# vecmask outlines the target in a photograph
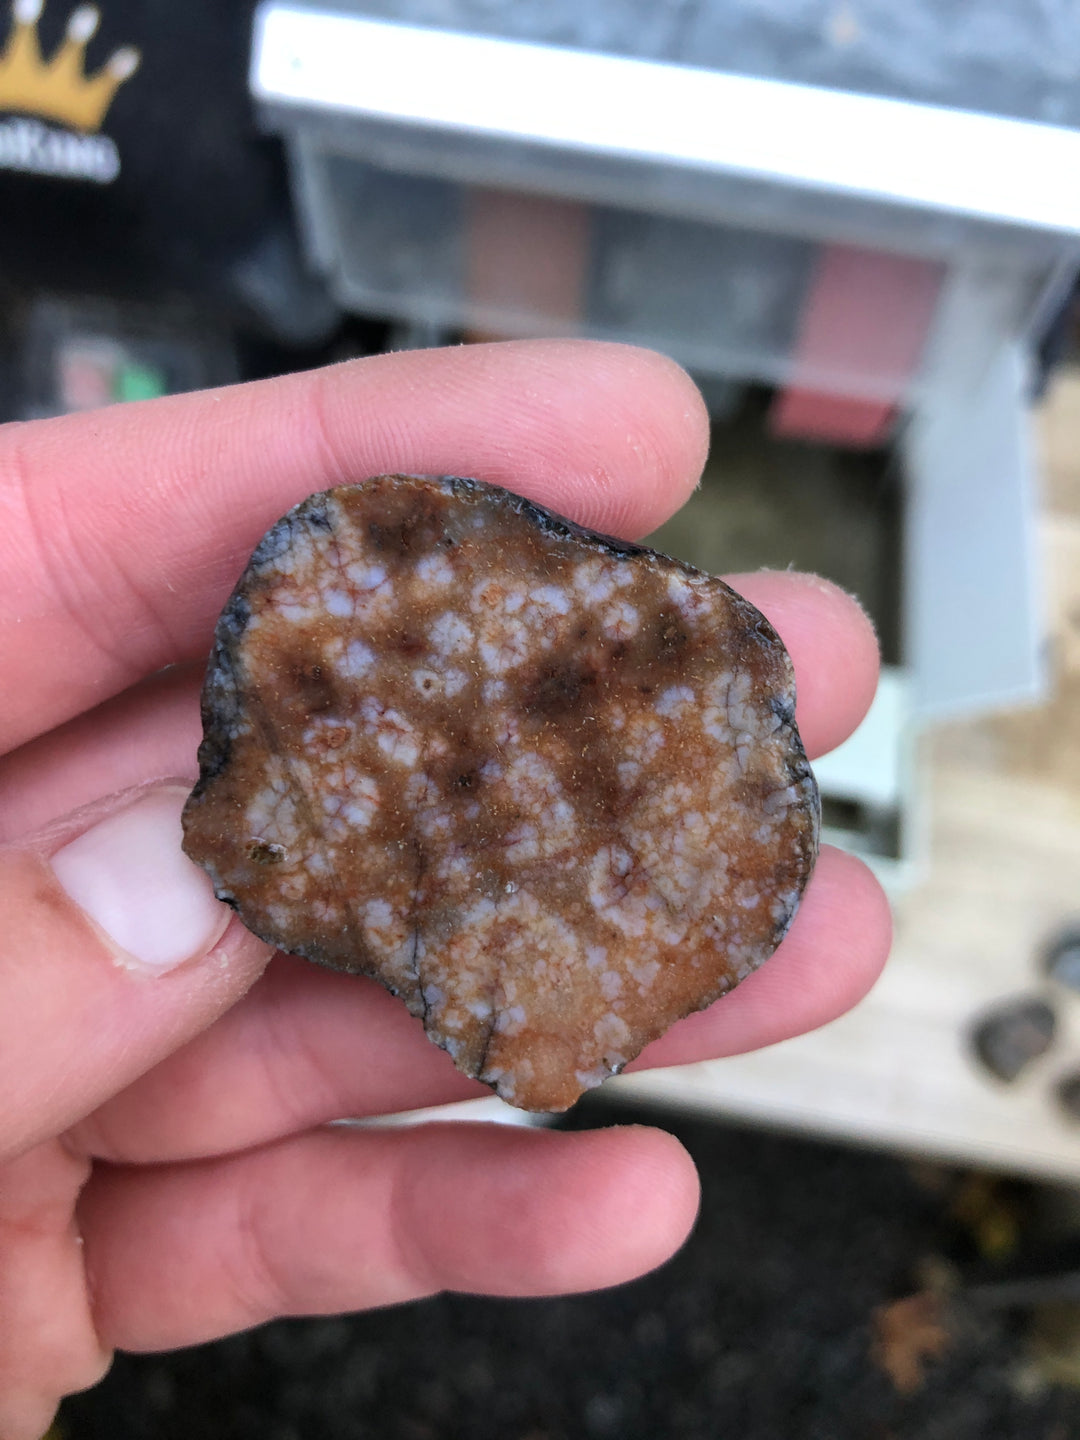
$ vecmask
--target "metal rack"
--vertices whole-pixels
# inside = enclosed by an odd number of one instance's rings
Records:
[[[1040,689],[1038,586],[1031,548],[1031,465],[1025,412],[1030,340],[1065,293],[1080,258],[1080,192],[1059,178],[1080,173],[1080,133],[1048,125],[657,60],[372,18],[366,4],[333,11],[267,0],[257,14],[250,82],[263,122],[285,137],[310,257],[345,306],[415,324],[513,334],[571,331],[657,345],[697,370],[878,406],[902,446],[908,485],[905,651],[914,721],[1032,697]],[[849,257],[846,304],[864,323],[800,349],[824,255]],[[518,277],[483,273],[484,230],[526,246],[545,218],[566,252],[546,290],[523,251]],[[914,303],[925,318],[899,351],[888,340]]]

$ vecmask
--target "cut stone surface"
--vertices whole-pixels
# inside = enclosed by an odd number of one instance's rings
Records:
[[[626,1063],[679,1018],[716,1000],[770,955],[790,925],[817,853],[818,791],[795,727],[791,661],[764,616],[719,580],[645,549],[585,531],[504,490],[463,479],[386,476],[312,496],[280,520],[262,540],[220,618],[204,690],[200,778],[184,810],[185,847],[253,932],[281,948],[335,968],[372,976],[399,995],[458,1066],[522,1109],[561,1110]]]

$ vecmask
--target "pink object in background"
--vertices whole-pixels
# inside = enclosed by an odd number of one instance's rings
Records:
[[[469,305],[492,316],[481,323],[484,332],[559,335],[575,333],[579,327],[590,241],[590,207],[558,199],[490,189],[471,188],[467,200],[467,289]]]
[[[883,444],[888,438],[909,383],[921,360],[944,274],[942,263],[838,245],[823,246],[804,304],[793,354],[791,382],[777,397],[771,412],[771,427],[776,435],[865,447]],[[850,376],[853,390],[861,380],[871,379],[878,394],[873,399],[845,392],[844,376]]]
[[[120,356],[117,347],[108,343],[75,337],[63,345],[57,358],[58,396],[61,409],[66,412],[86,411],[108,405],[113,401],[115,378]]]

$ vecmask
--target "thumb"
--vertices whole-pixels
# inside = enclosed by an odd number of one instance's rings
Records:
[[[168,781],[108,798],[51,827],[44,835],[0,850],[0,1089],[0,1161],[68,1128],[200,1031],[243,995],[259,974],[273,951],[250,934],[214,895],[208,877],[182,853],[180,815],[188,786]]]

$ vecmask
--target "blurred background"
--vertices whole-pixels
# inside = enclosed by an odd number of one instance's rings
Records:
[[[151,1436],[555,1440],[589,1437],[1080,1437],[1080,352],[1074,286],[1080,263],[1080,9],[1057,0],[401,0],[339,0],[332,9],[273,0],[102,0],[101,9],[17,0],[0,17],[0,420],[36,417],[308,367],[358,354],[496,337],[571,334],[631,341],[669,352],[696,376],[713,417],[713,452],[701,491],[654,543],[711,571],[792,565],[826,574],[859,596],[877,623],[886,664],[877,703],[857,735],[818,768],[828,837],[869,859],[894,899],[898,943],[886,978],[855,1012],[821,1031],[756,1055],[615,1081],[560,1123],[579,1127],[646,1118],[679,1133],[701,1166],[705,1196],[699,1227],[684,1253],[653,1277],[602,1296],[526,1304],[447,1298],[370,1317],[282,1325],[175,1357],[121,1358],[104,1385],[64,1407],[56,1432],[70,1440]]]

